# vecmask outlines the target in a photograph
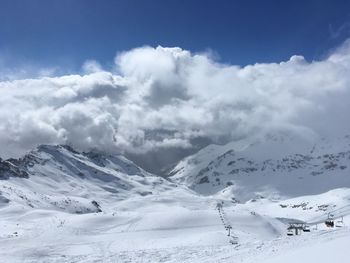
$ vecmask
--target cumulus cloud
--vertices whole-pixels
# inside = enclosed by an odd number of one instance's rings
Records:
[[[250,65],[243,67],[218,63],[208,54],[194,54],[180,48],[142,47],[118,54],[115,60],[115,71],[105,71],[96,61],[87,61],[82,68],[87,75],[69,75],[58,77],[4,81],[0,82],[0,155],[4,157],[17,156],[39,144],[46,143],[69,143],[82,150],[96,148],[113,152],[144,153],[152,150],[172,148],[191,148],[194,140],[201,138],[215,142],[223,142],[280,129],[309,134],[327,134],[346,133],[349,128],[347,113],[350,109],[350,42],[348,41],[323,60],[308,62],[301,56],[293,56],[286,62]]]

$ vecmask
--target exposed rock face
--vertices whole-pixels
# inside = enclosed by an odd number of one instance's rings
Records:
[[[10,177],[16,177],[27,178],[29,177],[28,173],[17,164],[16,163],[12,163],[11,160],[5,160],[5,161],[0,159],[0,179],[7,179]]]

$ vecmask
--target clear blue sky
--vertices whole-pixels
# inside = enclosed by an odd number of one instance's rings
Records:
[[[51,66],[65,66],[77,69],[87,59],[95,59],[105,65],[111,64],[117,52],[144,45],[178,46],[194,51],[214,50],[220,57],[221,61],[235,64],[244,65],[257,62],[276,62],[287,59],[294,54],[304,55],[308,60],[319,59],[331,48],[337,45],[350,35],[350,1],[334,0],[312,0],[308,1],[284,0],[242,0],[232,1],[219,0],[213,1],[195,0],[51,0],[0,0],[0,56],[6,56],[6,62],[14,65],[25,62]]]

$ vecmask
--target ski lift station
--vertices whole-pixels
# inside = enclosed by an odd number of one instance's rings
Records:
[[[287,234],[288,236],[299,235],[302,233],[300,232],[310,232],[310,226],[306,224],[302,223],[290,223],[288,228],[287,229]]]
[[[328,213],[325,218],[321,219],[317,221],[306,223],[307,222],[297,221],[289,222],[289,225],[287,229],[287,235],[290,236],[299,235],[303,232],[310,232],[311,230],[310,226],[315,224],[316,228],[313,229],[317,229],[318,224],[322,223],[323,224],[324,223],[327,228],[342,227],[344,226],[344,221],[343,216],[341,216],[337,218],[332,213]]]

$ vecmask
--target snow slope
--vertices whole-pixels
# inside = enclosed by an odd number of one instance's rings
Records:
[[[349,207],[349,189],[341,189],[339,193],[330,192],[322,195],[289,200],[284,200],[290,207],[284,208],[277,204],[264,200],[260,203],[256,202],[236,205],[227,200],[218,200],[213,198],[188,195],[175,191],[157,200],[156,196],[137,197],[121,201],[114,212],[89,213],[77,215],[60,211],[34,209],[23,212],[10,207],[1,210],[0,231],[0,262],[47,262],[243,262],[281,262],[292,259],[303,262],[327,262],[314,258],[340,258],[339,262],[345,262],[350,233],[349,225],[350,219],[348,211],[344,218],[345,227],[329,229],[320,223],[317,229],[299,236],[286,236],[286,224],[277,218],[293,218],[306,220],[320,215],[316,209],[304,214],[304,210],[291,206],[301,201],[320,204],[328,204],[331,197],[337,195],[342,196],[333,201],[329,209],[334,209],[340,199],[342,206],[346,201]],[[232,226],[232,235],[237,242],[233,244],[229,243],[233,237],[228,237],[215,204],[223,202],[223,220]],[[332,250],[324,249],[321,254],[316,253],[318,248],[327,248],[331,243]],[[308,247],[312,250],[308,261],[304,261],[305,255],[309,252]]]

